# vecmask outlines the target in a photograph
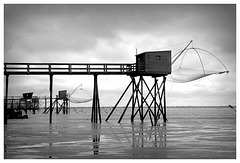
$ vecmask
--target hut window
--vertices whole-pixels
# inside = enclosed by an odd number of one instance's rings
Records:
[[[157,55],[156,58],[156,60],[161,60],[161,56]]]

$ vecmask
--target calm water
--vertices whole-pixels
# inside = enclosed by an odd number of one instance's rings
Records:
[[[17,159],[22,158],[26,159],[33,158],[175,158],[207,158],[211,159],[222,158],[236,159],[236,112],[227,107],[223,108],[210,107],[204,108],[167,108],[167,114],[168,122],[163,125],[162,118],[156,127],[152,127],[148,119],[142,124],[136,119],[134,124],[130,124],[130,108],[120,124],[117,123],[123,109],[118,108],[108,122],[104,122],[111,108],[102,108],[102,116],[103,122],[100,124],[91,124],[90,120],[91,108],[83,108],[71,109],[71,114],[65,114],[53,115],[53,123],[48,125],[49,115],[42,114],[42,110],[33,114],[29,113],[29,119],[10,119],[5,127],[4,140],[5,158]]]

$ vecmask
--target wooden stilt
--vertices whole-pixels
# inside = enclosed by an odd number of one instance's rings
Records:
[[[68,106],[69,108],[68,103],[68,99],[66,97],[65,101],[66,99],[66,114],[68,114],[68,108],[69,110]]]
[[[155,76],[154,78],[154,100],[153,98],[154,102],[154,124],[158,123],[157,122],[157,99],[156,101],[157,93],[157,80]]]
[[[163,92],[164,96],[164,102],[163,100],[164,104],[164,107],[163,105],[164,109],[164,113],[163,118],[164,122],[167,122],[166,113],[167,115],[166,108],[166,97],[165,92],[166,94],[165,90],[166,78],[164,75],[163,80],[163,90],[164,94]]]
[[[5,102],[4,105],[5,103],[4,108],[4,124],[7,124],[7,110],[8,96],[8,89],[9,75],[7,75],[9,74],[5,75],[6,79],[6,83],[4,84],[6,84],[5,95]]]
[[[134,120],[134,111],[136,99],[134,99],[135,89],[134,88],[135,78],[133,77],[131,77],[132,81],[132,109],[131,120],[132,124]]]
[[[45,95],[45,108],[44,108],[46,111],[47,107],[47,99]]]
[[[118,105],[121,100],[124,96],[128,89],[131,85],[133,81],[132,80],[124,91],[123,93],[117,102],[108,116],[105,121],[109,121],[108,120]]]
[[[70,108],[71,108],[70,104],[70,100],[68,99],[67,98],[68,104],[68,109],[69,109],[68,113],[70,114]]]
[[[118,123],[120,123],[129,105],[133,97],[132,95],[128,102],[119,120]]]
[[[59,113],[58,102],[58,95],[56,95],[56,113],[58,114]]]
[[[94,85],[93,96],[92,111],[91,122],[94,123],[98,123],[98,117],[99,119],[100,124],[101,122],[101,118],[100,107],[99,96],[98,89],[98,85],[97,78],[98,74],[94,74]]]
[[[150,119],[152,126],[156,126],[161,114],[163,115],[163,121],[165,122],[167,121],[166,116],[166,107],[165,86],[166,78],[167,77],[163,76],[163,80],[160,86],[158,86],[158,80],[156,76],[153,76],[154,80],[154,83],[152,87],[149,87],[143,76],[140,76],[138,82],[136,83],[134,77],[131,77],[131,81],[127,88],[125,90],[115,106],[109,115],[106,120],[107,121],[123,97],[130,86],[132,83],[132,94],[127,103],[122,113],[118,122],[119,123],[120,123],[131,101],[132,103],[131,123],[132,122],[134,122],[134,119],[138,112],[139,114],[141,123],[142,123],[148,114]],[[144,107],[146,105],[147,109],[148,110],[144,111]],[[146,89],[146,92],[143,90]],[[134,109],[137,108],[136,110]]]
[[[50,88],[49,86],[50,94],[50,112],[49,123],[52,124],[52,114],[53,110],[52,103],[52,98],[53,84],[53,76],[54,75],[50,74]]]
[[[144,119],[143,116],[143,105],[144,101],[143,88],[143,78],[144,77],[140,76],[141,86],[141,112],[140,117],[142,124]]]

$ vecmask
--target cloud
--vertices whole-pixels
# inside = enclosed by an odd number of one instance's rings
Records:
[[[44,57],[44,52],[49,53],[53,52],[57,53],[72,52],[83,52],[97,46],[98,40],[105,39],[113,41],[118,38],[118,34],[122,32],[133,34],[138,38],[143,34],[156,37],[160,40],[167,37],[172,38],[187,36],[190,37],[195,35],[197,40],[206,41],[206,39],[212,43],[222,41],[223,39],[233,39],[234,30],[235,26],[234,21],[234,11],[231,6],[226,6],[231,8],[226,11],[231,11],[229,16],[226,12],[222,13],[222,10],[227,8],[224,6],[212,5],[5,5],[5,47],[7,51],[11,46],[16,46],[29,53],[41,53]],[[225,41],[222,45],[227,46]],[[235,40],[229,40],[230,43]],[[209,35],[214,36],[209,38]],[[218,39],[220,37],[224,38]],[[116,41],[120,42],[121,40]]]

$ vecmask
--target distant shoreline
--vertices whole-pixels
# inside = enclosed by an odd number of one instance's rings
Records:
[[[230,106],[227,105],[225,106],[166,106],[166,108],[225,108]],[[72,106],[74,107],[71,106],[70,108],[92,108],[92,106],[74,106],[76,107]],[[115,106],[101,106],[101,108],[112,108]],[[119,108],[125,108],[125,106],[118,106],[120,107],[116,107]],[[45,109],[44,107],[40,107],[39,109]],[[236,106],[232,106],[235,108],[236,108]],[[130,106],[129,108],[131,108]]]

